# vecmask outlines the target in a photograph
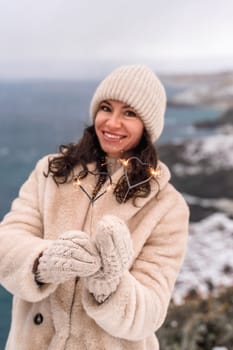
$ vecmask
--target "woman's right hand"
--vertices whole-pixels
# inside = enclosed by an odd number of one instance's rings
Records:
[[[50,247],[45,250],[40,258],[35,276],[37,282],[42,283],[52,283],[59,284],[73,278],[90,276],[100,269],[101,263],[98,251],[95,246],[91,241],[90,236],[85,232],[77,230],[68,231],[63,234],[56,240],[52,242]]]

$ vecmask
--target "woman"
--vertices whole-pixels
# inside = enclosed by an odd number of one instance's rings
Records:
[[[11,211],[5,217],[0,226],[0,283],[14,295],[11,327],[6,350],[58,350],[62,349],[93,350],[114,349],[155,350],[159,348],[155,333],[164,321],[176,278],[183,260],[188,230],[188,210],[184,199],[169,182],[170,176],[168,168],[158,160],[154,145],[163,130],[166,96],[162,84],[149,68],[139,65],[119,67],[100,83],[92,99],[90,111],[92,125],[86,129],[79,143],[62,146],[59,154],[44,158],[38,162],[37,166],[19,192],[19,197],[13,202]]]

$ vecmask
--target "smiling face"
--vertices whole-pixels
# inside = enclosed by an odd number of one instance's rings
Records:
[[[101,102],[95,118],[95,130],[100,144],[102,149],[109,157],[114,158],[118,158],[122,157],[123,153],[132,149],[137,146],[141,138],[143,133],[144,125],[142,121],[134,110],[134,109],[124,103],[118,101],[112,100],[108,100]]]

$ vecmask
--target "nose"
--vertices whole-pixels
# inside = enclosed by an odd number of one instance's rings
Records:
[[[106,122],[108,126],[112,128],[112,129],[116,129],[121,127],[121,117],[119,112],[115,111],[111,114],[111,115],[107,122]]]

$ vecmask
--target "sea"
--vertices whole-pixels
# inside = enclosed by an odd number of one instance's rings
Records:
[[[13,199],[17,196],[19,188],[29,175],[39,158],[46,154],[57,152],[59,145],[78,140],[84,127],[89,124],[89,104],[98,82],[94,81],[60,81],[36,80],[12,81],[0,81],[0,221],[9,210]],[[195,128],[194,123],[215,118],[221,114],[220,110],[204,107],[177,107],[173,106],[167,108],[165,119],[165,128],[158,144],[178,142],[196,137],[208,135],[208,131]],[[3,350],[10,327],[12,295],[0,285],[0,350]],[[166,86],[168,98],[183,89],[182,88]]]

